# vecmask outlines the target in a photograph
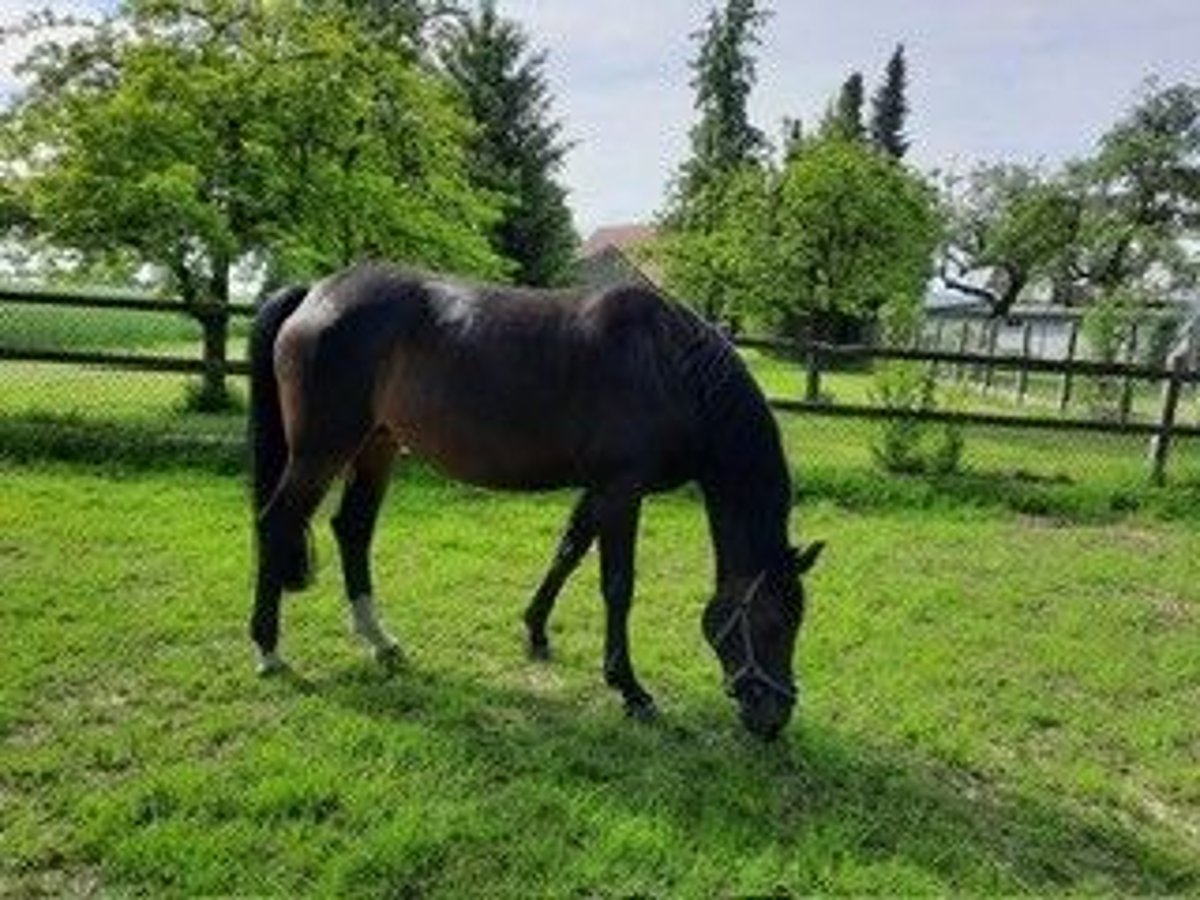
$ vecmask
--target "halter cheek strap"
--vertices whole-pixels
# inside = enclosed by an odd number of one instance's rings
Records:
[[[768,574],[765,569],[753,581],[715,637],[713,646],[718,649],[737,631],[742,639],[743,663],[735,673],[726,677],[725,682],[726,693],[730,696],[735,696],[740,685],[746,681],[752,681],[762,685],[792,703],[796,698],[795,688],[774,677],[758,662],[753,643],[750,619],[750,605]]]

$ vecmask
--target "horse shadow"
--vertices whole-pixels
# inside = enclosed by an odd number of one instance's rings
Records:
[[[702,854],[710,846],[732,848],[738,854],[807,855],[833,834],[853,859],[881,865],[899,864],[934,877],[940,888],[986,892],[1092,890],[1123,893],[1184,894],[1200,889],[1200,862],[1183,847],[1168,847],[1133,831],[1116,816],[1081,810],[1064,798],[1032,793],[934,758],[915,749],[878,744],[798,717],[784,738],[767,745],[742,733],[729,706],[708,696],[674,697],[662,719],[650,725],[623,720],[617,702],[604,691],[575,696],[467,679],[442,671],[405,671],[389,679],[358,663],[314,681],[294,680],[297,691],[378,720],[418,723],[509,781],[552,779],[557,789],[626,806],[631,813],[662,818]]]

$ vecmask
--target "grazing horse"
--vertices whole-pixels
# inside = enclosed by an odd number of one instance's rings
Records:
[[[805,605],[799,578],[814,563],[822,544],[799,551],[789,545],[790,478],[775,422],[761,392],[726,339],[688,310],[643,287],[552,292],[479,285],[378,265],[353,267],[308,287],[287,288],[263,303],[251,335],[251,414],[258,569],[251,629],[264,675],[285,667],[278,653],[280,593],[305,586],[310,574],[308,523],[335,478],[344,471],[348,482],[333,521],[354,628],[386,665],[400,660],[399,648],[378,621],[367,555],[393,458],[402,446],[454,479],[492,488],[527,491],[575,486],[583,489],[549,569],[525,611],[530,653],[548,658],[547,622],[559,590],[594,541],[598,542],[606,623],[603,673],[634,717],[653,717],[654,702],[635,676],[627,643],[636,533],[642,497],[696,480],[705,500],[716,563],[716,589],[702,616],[702,628],[723,666],[728,694],[737,700],[747,729],[771,738],[787,723],[796,699],[791,660]]]

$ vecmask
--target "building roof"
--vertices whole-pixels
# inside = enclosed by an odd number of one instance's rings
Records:
[[[580,257],[585,258],[593,256],[610,247],[626,251],[650,241],[656,236],[656,228],[652,225],[641,223],[627,223],[598,228],[584,242],[580,250]]]

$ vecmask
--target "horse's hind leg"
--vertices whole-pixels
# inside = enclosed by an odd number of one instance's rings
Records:
[[[524,614],[524,618],[528,632],[529,652],[532,659],[545,660],[550,658],[550,647],[546,626],[558,595],[566,580],[575,569],[593,542],[596,532],[594,513],[594,493],[588,490],[580,499],[573,510],[566,530],[558,546],[554,560]]]
[[[312,458],[292,458],[287,464],[275,495],[262,514],[258,523],[259,556],[255,600],[250,626],[251,635],[260,653],[259,673],[269,675],[287,668],[278,653],[280,608],[281,597],[285,588],[297,589],[303,586],[311,562],[308,558],[308,524],[337,470],[332,461]]]
[[[396,453],[396,446],[388,435],[380,432],[369,439],[352,464],[352,471],[339,508],[332,523],[341,556],[346,595],[351,609],[352,630],[370,644],[379,662],[390,668],[402,662],[402,654],[398,644],[381,625],[376,614],[369,557],[370,547],[379,510],[386,492],[392,462]]]

